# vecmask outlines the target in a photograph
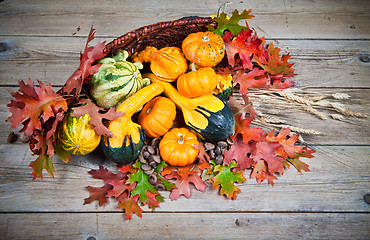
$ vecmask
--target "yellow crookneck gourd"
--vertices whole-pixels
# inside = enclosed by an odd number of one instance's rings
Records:
[[[164,94],[172,100],[176,105],[182,111],[186,125],[196,133],[197,133],[200,138],[212,142],[216,142],[225,139],[234,134],[235,125],[235,121],[233,113],[229,105],[223,99],[211,94],[206,95],[194,98],[187,98],[181,95],[170,83],[161,81],[153,74],[144,74],[146,78],[147,76],[152,82],[161,84],[164,90]]]
[[[113,137],[109,138],[105,137],[103,139],[102,148],[106,157],[119,164],[131,164],[138,156],[142,148],[145,138],[145,133],[143,127],[138,124],[133,122],[131,118],[135,112],[147,102],[163,92],[163,86],[157,82],[143,88],[120,104],[116,110],[117,112],[121,111],[125,114],[117,119],[109,122],[108,129],[113,133]]]

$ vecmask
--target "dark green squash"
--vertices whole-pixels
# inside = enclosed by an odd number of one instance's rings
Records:
[[[215,142],[226,139],[230,136],[234,134],[235,128],[235,119],[232,110],[223,98],[210,94],[190,99],[183,96],[169,83],[161,81],[153,74],[146,74],[145,76],[152,80],[151,81],[160,83],[163,86],[165,95],[171,99],[182,111],[184,118],[185,124],[197,134],[200,138],[210,142]]]

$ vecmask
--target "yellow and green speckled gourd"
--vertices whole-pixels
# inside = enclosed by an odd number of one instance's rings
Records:
[[[122,111],[124,115],[108,123],[108,129],[113,133],[113,137],[103,137],[102,146],[103,152],[106,157],[118,164],[125,164],[125,165],[133,163],[137,158],[143,146],[146,135],[143,127],[132,121],[133,114],[147,102],[163,92],[163,88],[160,84],[154,83],[141,89],[133,95],[121,103],[116,110],[117,112]]]
[[[129,97],[142,88],[150,83],[148,79],[143,79],[139,69],[143,68],[142,63],[132,63],[126,60],[128,56],[128,52],[124,51],[122,52],[118,52],[113,58],[105,58],[99,61],[101,65],[98,72],[92,76],[90,83],[90,93],[98,106],[108,109],[115,106]]]
[[[91,152],[99,145],[101,137],[102,136],[98,135],[89,123],[90,117],[87,113],[79,118],[74,117],[67,115],[63,121],[58,133],[58,144],[65,150],[75,155],[83,155],[87,154]]]

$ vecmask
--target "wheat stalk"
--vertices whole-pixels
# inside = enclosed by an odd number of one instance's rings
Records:
[[[312,105],[315,103],[312,100],[302,97],[296,95],[290,92],[284,91],[280,91],[276,93],[280,94],[279,95],[289,100],[303,104],[308,105]]]
[[[340,114],[331,114],[330,116],[332,117],[330,118],[334,118],[332,119],[343,121],[344,120],[344,116]]]
[[[335,93],[331,95],[334,99],[343,100],[348,100],[351,96],[345,93]]]
[[[315,109],[311,106],[303,106],[303,109],[308,112],[320,118],[321,119],[326,120],[328,119],[326,115],[319,111]]]

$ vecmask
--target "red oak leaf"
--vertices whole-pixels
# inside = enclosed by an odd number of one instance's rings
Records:
[[[193,145],[194,150],[195,149],[200,151],[199,152],[197,158],[199,159],[200,163],[208,163],[210,160],[210,156],[207,154],[203,143],[198,143],[200,144]]]
[[[88,173],[92,175],[93,178],[98,179],[104,180],[105,183],[110,184],[112,185],[114,181],[119,181],[124,179],[124,178],[128,175],[121,172],[119,172],[116,174],[112,172],[100,165],[98,170],[91,169]]]
[[[248,30],[242,29],[238,35],[235,39],[231,32],[226,32],[223,38],[225,44],[225,48],[229,64],[233,67],[236,65],[235,60],[236,54],[241,60],[243,68],[253,70],[252,57],[261,47],[262,40],[258,38],[256,34],[252,35],[252,30]]]
[[[284,159],[276,154],[276,150],[277,152],[282,146],[280,143],[276,142],[254,142],[255,146],[250,156],[254,161],[256,164],[259,160],[263,159],[267,164],[267,169],[269,173],[273,174],[278,173],[283,174],[284,170],[284,164],[283,166]]]
[[[80,65],[78,69],[69,77],[61,91],[70,95],[73,91],[75,95],[79,94],[82,88],[82,84],[87,82],[89,76],[94,74],[99,71],[100,64],[95,64],[94,66],[95,61],[105,57],[103,51],[105,47],[105,42],[98,42],[95,48],[87,45],[95,38],[94,33],[95,35],[95,29],[91,28],[86,44],[85,48],[84,53],[80,55]]]
[[[233,77],[233,84],[234,86],[239,85],[241,94],[248,94],[248,88],[252,87],[253,88],[264,88],[266,89],[271,87],[271,83],[270,79],[266,76],[266,72],[265,70],[261,70],[255,67],[250,71],[246,74],[244,70],[241,70],[237,71],[235,75]]]
[[[103,123],[102,120],[105,119],[110,120],[114,120],[123,115],[123,113],[121,112],[115,112],[114,108],[109,109],[108,113],[102,108],[99,107],[93,103],[92,103],[90,99],[81,99],[79,103],[82,105],[75,107],[74,106],[71,116],[79,118],[80,117],[86,114],[90,116],[89,124],[93,127],[97,134],[109,137],[112,137],[113,135]]]
[[[92,203],[94,201],[98,201],[100,207],[101,206],[102,206],[108,202],[107,194],[109,190],[113,189],[112,185],[106,184],[102,187],[95,187],[89,186],[85,188],[89,191],[90,195],[88,198],[84,199],[84,205]]]
[[[139,195],[137,195],[135,196],[127,199],[119,203],[117,208],[126,210],[125,211],[125,215],[126,219],[131,219],[134,213],[141,218],[142,218],[142,213],[143,211],[138,204],[138,201]]]
[[[38,81],[40,87],[34,86],[33,82],[29,79],[27,85],[23,81],[19,81],[20,88],[19,88],[18,92],[11,93],[15,100],[11,100],[11,103],[7,105],[12,115],[5,121],[12,122],[11,128],[16,128],[22,121],[24,126],[19,132],[25,132],[29,137],[35,129],[42,130],[42,122],[47,122],[49,118],[54,117],[60,110],[67,111],[68,107],[65,99],[61,95],[54,92],[51,85],[46,86],[42,82]]]
[[[230,165],[230,163],[234,161],[237,163],[237,166],[233,169],[237,171],[240,170],[245,170],[252,167],[254,163],[253,159],[248,157],[248,154],[250,154],[252,150],[250,146],[250,144],[244,142],[241,134],[239,134],[234,138],[233,143],[233,145],[231,145],[230,149],[224,152],[224,164],[229,165]]]
[[[235,118],[235,134],[230,139],[234,140],[238,133],[242,134],[244,143],[248,143],[250,141],[255,141],[259,142],[260,141],[264,141],[265,137],[266,134],[265,134],[263,129],[259,128],[254,128],[250,127],[250,123],[252,122],[253,118],[250,116],[246,117],[248,118],[243,119],[242,114],[238,114]]]
[[[122,179],[124,180],[114,181],[110,181],[110,182],[113,187],[113,189],[108,191],[106,197],[114,197],[117,199],[122,194],[126,191],[130,192],[135,188],[135,184],[126,184],[126,180],[128,179]]]
[[[255,165],[253,168],[253,170],[250,177],[252,178],[256,178],[257,182],[260,183],[265,179],[267,179],[269,184],[274,185],[273,179],[274,180],[276,180],[278,178],[272,174],[267,170],[267,166],[266,162],[262,159],[260,159]]]

